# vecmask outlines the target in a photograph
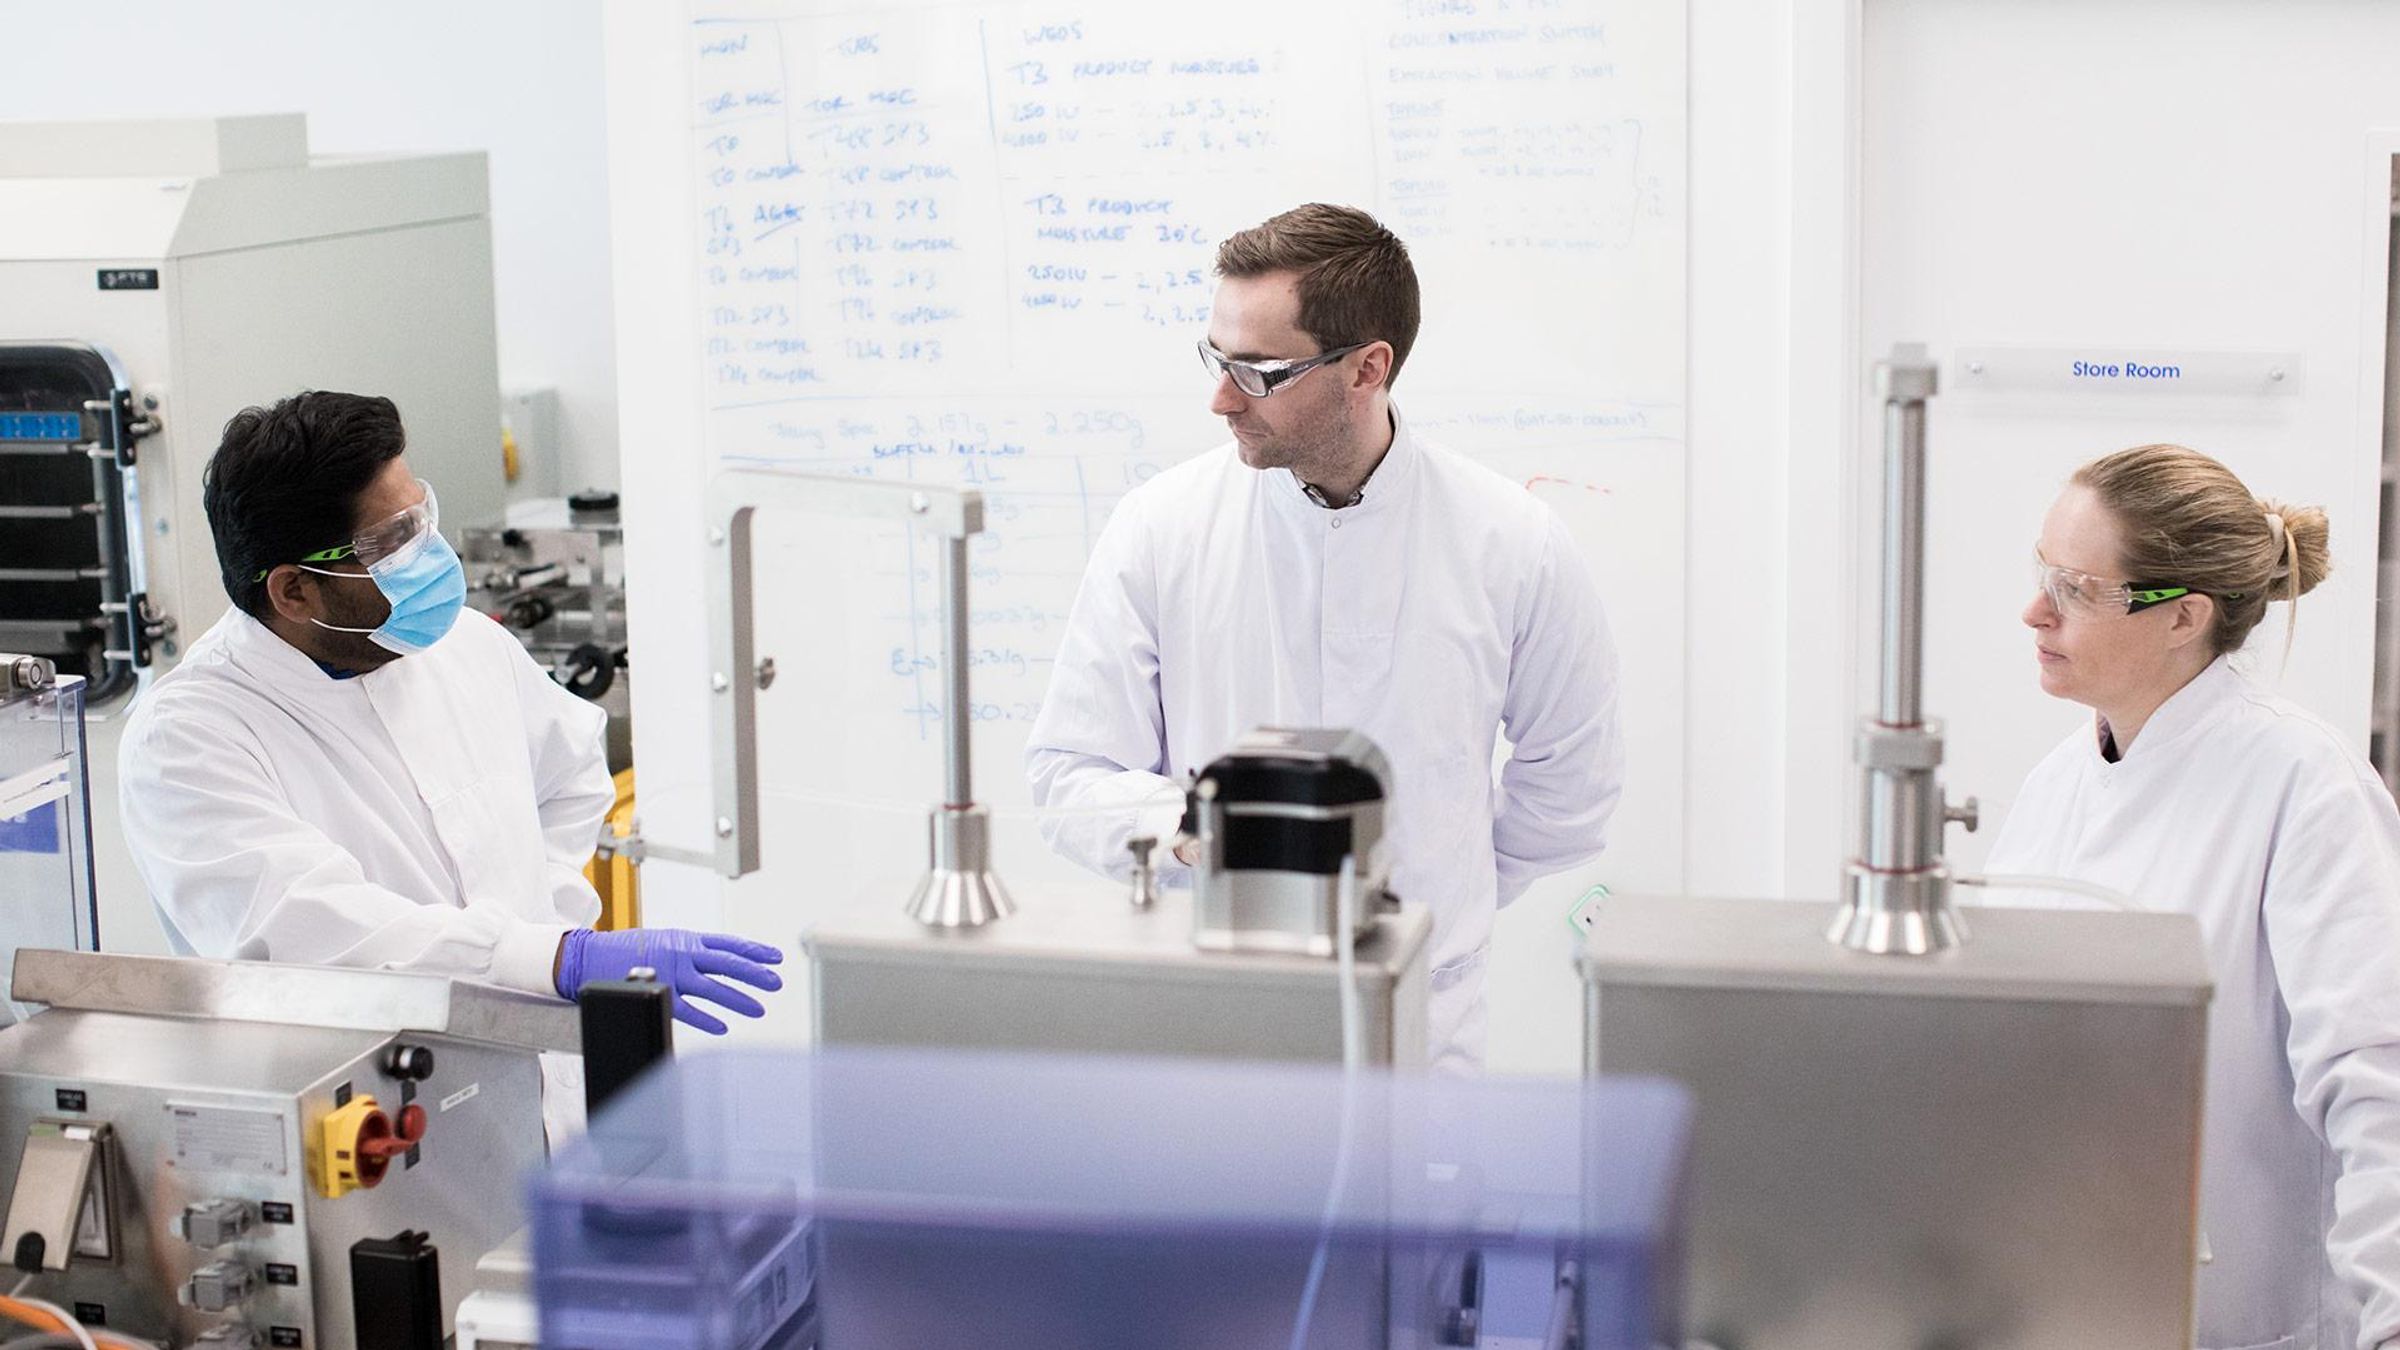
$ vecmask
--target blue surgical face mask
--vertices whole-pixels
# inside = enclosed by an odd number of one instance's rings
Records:
[[[424,651],[448,633],[463,610],[467,590],[462,561],[441,534],[429,532],[419,541],[395,556],[378,561],[364,574],[304,567],[320,575],[372,580],[390,604],[390,614],[380,626],[370,629],[336,626],[312,619],[317,626],[333,631],[369,634],[370,640],[402,656]]]

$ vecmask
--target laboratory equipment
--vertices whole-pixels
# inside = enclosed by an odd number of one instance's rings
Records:
[[[825,1042],[1270,1058],[1344,1058],[1347,1019],[1362,1062],[1420,1067],[1426,1062],[1429,912],[1391,902],[1382,889],[1381,801],[1390,770],[1369,741],[1350,733],[1264,731],[1200,780],[1214,800],[1210,900],[1138,886],[1132,905],[1061,895],[1021,914],[991,866],[988,811],[974,800],[968,736],[966,540],[982,529],[982,495],[974,490],[749,470],[723,472],[710,486],[710,614],[717,848],[705,856],[647,845],[647,854],[709,863],[733,877],[759,866],[756,696],[773,682],[773,659],[757,653],[751,619],[751,517],[761,506],[901,522],[938,534],[944,546],[944,796],[930,816],[929,867],[906,906],[825,920],[806,931],[818,1037]],[[1335,940],[1343,884],[1352,913],[1347,940]],[[1306,849],[1295,861],[1280,851],[1294,842]]]
[[[1609,898],[1600,902],[1580,959],[1586,994],[1586,1062],[1590,1072],[1657,1074],[1688,1086],[1695,1100],[1689,1332],[1728,1350],[1847,1350],[1869,1344],[1979,1350],[2184,1350],[2192,1344],[2203,1063],[2211,983],[2198,926],[2188,915],[1976,909],[1971,933],[1952,907],[1940,833],[1970,810],[1946,808],[1936,776],[1942,738],[1920,709],[1925,404],[1936,377],[1921,348],[1901,348],[1879,374],[1886,401],[1887,500],[1881,701],[1858,737],[1862,843],[1831,928],[1818,906],[1786,901]]]
[[[505,625],[559,684],[608,712],[608,764],[613,774],[631,765],[630,680],[624,594],[623,537],[617,494],[592,491],[565,498],[524,502],[509,507],[507,524],[467,528],[459,547],[469,587],[467,605]]]
[[[1330,957],[1339,943],[1355,943],[1369,931],[1378,912],[1397,901],[1387,893],[1389,866],[1382,821],[1391,768],[1379,747],[1355,730],[1263,728],[1248,735],[1204,770],[1192,788],[1183,829],[1196,841],[1194,942],[1207,949],[1296,951]],[[1343,860],[1351,859],[1353,894],[1345,905]]]
[[[1137,864],[1130,903],[1110,905],[1058,896],[1002,922],[966,931],[932,931],[889,912],[844,916],[813,926],[802,939],[811,958],[818,1037],[829,1043],[917,1044],[1278,1059],[1343,1059],[1345,1018],[1356,1018],[1357,1056],[1365,1063],[1421,1067],[1427,1062],[1430,914],[1389,894],[1381,815],[1391,771],[1374,743],[1355,731],[1269,728],[1254,732],[1205,769],[1188,793],[1185,823],[1200,852],[1191,891],[1160,891]],[[1156,841],[1136,839],[1137,858]]]
[[[831,1047],[814,1054],[740,1052],[679,1061],[630,1089],[533,1183],[533,1274],[546,1350],[734,1350],[799,1346],[1290,1347],[1581,1346],[1588,1350],[1646,1350],[1677,1343],[1687,1103],[1671,1085],[1641,1081],[1455,1080],[1302,1066]]]
[[[1939,384],[1936,368],[1921,346],[1902,346],[1875,373],[1885,409],[1885,474],[1879,698],[1876,714],[1860,721],[1853,746],[1860,779],[1859,848],[1845,875],[1844,901],[1829,933],[1833,941],[1861,952],[1923,954],[1958,945],[1966,935],[1952,903],[1950,874],[1941,857],[1946,826],[1958,822],[1972,832],[1980,821],[1975,799],[1949,806],[1936,771],[1944,755],[1939,723],[1922,716],[1923,565],[1926,463],[1924,444],[1926,405]]]
[[[96,950],[98,919],[92,881],[92,849],[83,701],[88,683],[78,676],[58,674],[50,660],[0,651],[0,898],[0,961],[22,947]],[[0,1026],[20,1019],[31,1010],[12,1002],[0,1003]]]
[[[562,1002],[423,974],[23,949],[17,955],[11,996],[47,1009],[0,1032],[0,1182],[8,1191],[0,1252],[32,1281],[28,1294],[71,1309],[87,1324],[166,1343],[360,1350],[391,1344],[393,1328],[433,1326],[446,1334],[479,1259],[525,1222],[508,1183],[544,1160],[539,1050],[577,1048],[576,1009]]]
[[[811,965],[816,1035],[822,1042],[1341,1061],[1345,999],[1354,999],[1364,1063],[1416,1067],[1427,1064],[1430,914],[1420,905],[1377,913],[1353,946],[1350,988],[1345,989],[1339,961],[1298,951],[1205,949],[1196,942],[1193,892],[1166,889],[1149,909],[1061,894],[1003,922],[972,930],[930,931],[901,914],[866,913],[823,920],[802,934]]]
[[[1007,890],[990,865],[989,812],[973,798],[969,728],[967,540],[984,529],[983,497],[978,491],[873,481],[853,477],[738,470],[719,473],[708,490],[708,540],[717,553],[708,563],[716,849],[710,860],[729,879],[757,870],[759,853],[756,724],[756,694],[774,683],[774,661],[756,657],[752,618],[752,519],[759,508],[777,508],[838,517],[893,521],[939,535],[942,549],[941,574],[944,796],[929,818],[929,867],[908,903],[908,912],[927,926],[967,930],[1005,917],[1015,909]]]
[[[201,501],[201,474],[232,414],[313,388],[389,396],[407,424],[411,465],[438,488],[452,521],[500,520],[504,494],[486,168],[483,154],[311,156],[304,117],[290,114],[163,121],[0,123],[0,471],[0,649],[42,656],[86,680],[92,723],[99,902],[112,947],[163,952],[166,943],[115,827],[115,772],[123,697],[215,622],[228,606]]]

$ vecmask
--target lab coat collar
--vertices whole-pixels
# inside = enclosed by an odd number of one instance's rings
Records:
[[[2244,691],[2245,678],[2230,665],[2227,657],[2220,656],[2167,700],[2147,719],[2130,748],[2119,746],[2119,763],[2148,762],[2167,752],[2168,748],[2208,723],[2216,713]],[[2096,757],[2108,732],[2105,720],[2095,716],[2094,752]]]
[[[225,629],[225,641],[231,665],[256,682],[281,694],[301,696],[347,693],[359,686],[359,679],[334,679],[310,657],[296,649],[255,618],[237,607],[230,610],[219,625]]]
[[[1270,471],[1279,482],[1274,496],[1286,505],[1324,518],[1328,521],[1337,516],[1347,523],[1381,512],[1385,507],[1405,499],[1414,482],[1421,452],[1396,404],[1389,406],[1393,435],[1391,445],[1364,485],[1362,497],[1350,506],[1332,509],[1320,506],[1308,493],[1297,473],[1287,469]]]

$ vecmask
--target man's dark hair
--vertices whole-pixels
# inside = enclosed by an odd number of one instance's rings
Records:
[[[272,613],[261,572],[346,542],[354,533],[358,499],[388,463],[404,452],[404,433],[397,408],[388,398],[310,390],[265,407],[248,407],[230,419],[203,476],[203,500],[227,594],[245,612],[262,619]]]
[[[1223,277],[1248,278],[1285,270],[1298,272],[1299,327],[1318,343],[1320,351],[1376,340],[1389,343],[1394,354],[1387,389],[1405,362],[1420,324],[1420,293],[1416,275],[1403,243],[1366,212],[1354,208],[1312,203],[1292,209],[1223,240],[1216,255],[1216,271]]]

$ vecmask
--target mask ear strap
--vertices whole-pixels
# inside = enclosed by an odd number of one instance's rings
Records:
[[[374,580],[371,575],[363,573],[338,572],[309,566],[305,564],[294,564],[299,570],[329,577]],[[310,622],[318,627],[331,631],[358,634],[372,634],[379,631],[379,627],[360,628],[332,625],[311,617]]]

